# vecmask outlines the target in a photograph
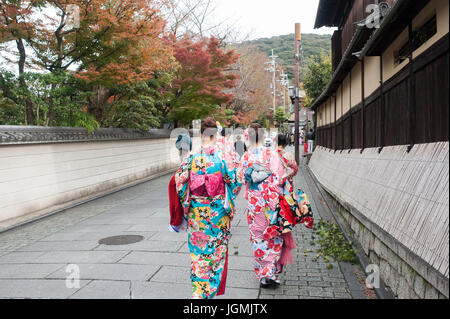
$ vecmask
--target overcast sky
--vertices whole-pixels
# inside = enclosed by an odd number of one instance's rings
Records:
[[[319,0],[216,0],[217,9],[214,13],[218,19],[229,19],[234,22],[235,20],[237,26],[241,29],[243,34],[249,34],[251,39],[289,34],[295,32],[295,23],[298,22],[302,24],[302,33],[308,33],[331,34],[334,30],[329,28],[314,29],[314,24],[316,16]]]

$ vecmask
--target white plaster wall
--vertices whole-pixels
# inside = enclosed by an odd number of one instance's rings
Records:
[[[167,172],[173,171],[179,163],[179,155],[174,145],[175,139],[157,139],[83,142],[27,145],[16,145],[0,146],[0,228],[10,225],[10,221],[22,221],[32,216],[44,214],[68,204],[94,197],[106,192]]]

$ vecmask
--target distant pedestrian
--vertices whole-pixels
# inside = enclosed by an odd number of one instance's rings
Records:
[[[313,151],[314,142],[315,138],[315,134],[312,128],[311,128],[307,134],[308,148],[307,153],[312,153]]]
[[[288,139],[286,135],[282,134],[278,134],[278,153],[285,170],[283,175],[280,175],[284,178],[288,179],[292,186],[293,184],[293,178],[298,172],[298,165],[293,154],[285,149],[288,143]]]
[[[244,153],[248,150],[246,145],[244,141],[243,143],[241,136],[239,135],[238,134],[237,139],[234,145],[235,150],[238,154],[240,158],[242,157]]]
[[[239,163],[238,156],[236,151],[232,142],[232,129],[226,128],[219,126],[220,134],[217,139],[216,143],[218,148],[222,153],[222,157],[225,161],[227,165],[229,170],[237,168]],[[218,122],[215,124],[220,125],[220,123]]]

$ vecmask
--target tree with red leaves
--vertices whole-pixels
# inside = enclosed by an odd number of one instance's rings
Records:
[[[171,87],[168,91],[171,96],[165,110],[165,112],[172,120],[186,124],[193,120],[203,118],[217,112],[221,112],[220,106],[233,101],[233,94],[225,91],[236,87],[238,76],[228,71],[230,66],[237,61],[238,57],[234,50],[223,50],[220,46],[220,42],[216,38],[204,39],[195,42],[187,37],[177,41],[173,39],[174,56],[179,65],[178,69],[175,73],[174,79]]]

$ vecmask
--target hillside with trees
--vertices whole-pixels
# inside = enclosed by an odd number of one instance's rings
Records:
[[[294,34],[289,34],[287,35],[276,36],[269,38],[265,38],[244,42],[243,45],[247,45],[249,44],[253,45],[261,52],[270,56],[274,48],[274,54],[278,57],[278,61],[283,67],[285,71],[289,76],[290,80],[294,78]],[[303,64],[300,69],[300,79],[303,80],[308,68],[314,60],[314,57],[318,57],[329,54],[331,49],[331,35],[307,34],[302,34],[302,48]]]

